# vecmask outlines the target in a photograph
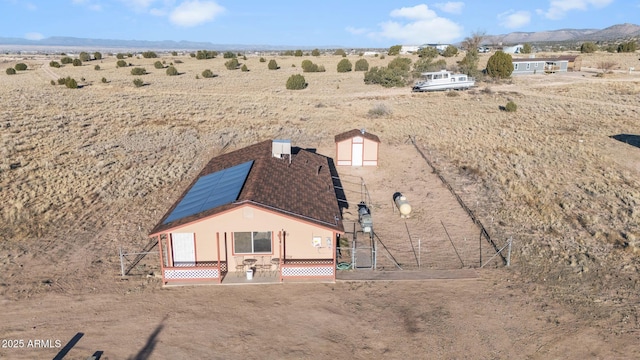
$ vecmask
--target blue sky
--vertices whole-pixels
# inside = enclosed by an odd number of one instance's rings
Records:
[[[395,44],[416,45],[427,43],[455,43],[480,30],[491,36],[517,31],[527,32],[570,28],[592,28],[601,29],[620,23],[640,23],[640,0],[551,0],[517,1],[492,0],[441,1],[328,0],[308,1],[298,0],[0,0],[0,37],[38,39],[56,36],[68,36],[93,39],[202,41],[217,44],[300,46],[388,47]]]

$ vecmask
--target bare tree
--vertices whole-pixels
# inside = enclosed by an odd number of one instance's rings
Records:
[[[607,73],[613,69],[617,64],[615,62],[607,61],[603,61],[598,64],[599,69],[601,69],[603,73]]]
[[[467,51],[478,51],[479,46],[481,45],[483,41],[486,36],[486,32],[484,31],[477,31],[472,33],[469,37],[467,37],[463,40],[461,44],[463,48]]]

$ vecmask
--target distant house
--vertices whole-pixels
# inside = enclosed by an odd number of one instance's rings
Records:
[[[514,68],[512,75],[531,74],[541,74],[574,71],[579,71],[581,67],[581,59],[577,56],[560,56],[562,57],[546,58],[537,58],[533,57],[529,58],[513,58],[512,61]]]
[[[402,45],[402,46],[399,53],[402,54],[412,54],[418,52],[419,48],[419,46],[415,45]]]
[[[376,135],[366,132],[363,128],[362,130],[354,129],[335,136],[337,165],[342,166],[378,166],[378,151],[380,140]]]
[[[267,140],[211,159],[155,226],[149,236],[158,239],[163,284],[179,284],[198,282],[218,284],[240,279],[247,281],[254,277],[249,274],[264,275],[258,279],[279,282],[298,279],[335,280],[335,248],[338,236],[344,232],[331,172],[332,160],[309,150],[292,148],[289,141]],[[229,277],[233,272],[239,276]]]
[[[517,44],[519,45],[503,47],[502,50],[504,53],[511,54],[519,54],[522,52],[522,48],[525,47],[521,44]]]
[[[427,47],[432,47],[434,48],[440,53],[444,52],[450,44],[424,44],[420,46],[419,49],[420,50]]]

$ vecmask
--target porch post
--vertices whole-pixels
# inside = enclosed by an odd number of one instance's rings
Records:
[[[218,267],[218,281],[220,284],[222,280],[221,265],[220,246],[220,241],[219,232],[216,232],[217,253],[218,263],[217,261]]]

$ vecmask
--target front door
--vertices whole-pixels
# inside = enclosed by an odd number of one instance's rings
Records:
[[[175,266],[195,266],[195,254],[194,233],[171,233],[172,242],[173,264]]]
[[[363,143],[353,143],[352,150],[352,166],[362,166],[363,164]]]

